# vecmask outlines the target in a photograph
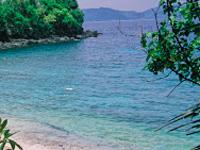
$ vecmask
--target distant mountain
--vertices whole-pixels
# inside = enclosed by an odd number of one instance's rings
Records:
[[[129,11],[125,11],[117,10],[109,8],[93,8],[89,9],[84,9],[83,11],[85,15],[85,21],[100,21],[117,20],[126,20],[143,19],[153,19],[154,17],[152,10],[150,9],[143,12]],[[161,18],[163,17],[162,11],[160,10],[158,14],[158,17]]]

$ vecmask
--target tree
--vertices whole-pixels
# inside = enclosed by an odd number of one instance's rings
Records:
[[[83,12],[79,9],[78,4],[76,0],[5,0],[0,2],[0,41],[6,42],[12,39],[20,38],[33,39],[46,38],[53,35],[60,36],[75,36],[84,32],[82,27],[84,19]]]
[[[77,9],[78,8],[78,4],[76,0],[64,0],[67,5],[67,7],[68,5],[70,9]]]
[[[5,11],[6,11],[5,7],[2,7],[1,3],[0,6],[0,11],[1,9],[0,14],[0,41],[7,42],[5,41],[9,41],[9,37],[7,29],[7,23],[5,17]]]
[[[163,73],[169,75],[173,72],[178,76],[180,81],[179,85],[184,82],[189,82],[197,86],[200,86],[200,0],[160,0],[160,7],[162,7],[163,11],[166,16],[166,19],[160,22],[157,18],[157,14],[154,10],[156,22],[157,31],[150,33],[146,33],[142,35],[141,43],[147,54],[146,64],[146,68],[151,72],[155,74]],[[181,128],[187,128],[187,135],[195,134],[196,133],[200,133],[200,103],[189,109],[184,113],[176,117],[169,121],[169,123],[162,127],[165,127],[180,121],[184,120],[184,123],[170,130],[170,132]],[[196,150],[200,150],[200,145],[193,149]]]

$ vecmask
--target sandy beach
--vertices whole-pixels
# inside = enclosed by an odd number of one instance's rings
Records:
[[[73,135],[70,134],[66,132],[59,131],[50,127],[46,126],[45,127],[39,123],[36,123],[29,120],[20,119],[12,118],[14,117],[9,117],[9,130],[10,128],[12,132],[16,132],[20,131],[12,138],[22,146],[24,150],[110,150],[112,149],[108,147],[97,143],[93,143],[89,141],[86,139]]]

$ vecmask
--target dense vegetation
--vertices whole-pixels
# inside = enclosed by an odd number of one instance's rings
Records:
[[[13,38],[15,39],[20,38],[33,39],[37,39],[47,37],[53,35],[64,36],[62,35],[72,36],[83,33],[82,25],[84,20],[82,11],[79,9],[78,4],[76,0],[0,0],[0,41],[8,41]]]
[[[200,86],[200,0],[160,0],[160,4],[166,16],[165,20],[161,21],[161,24],[157,19],[157,14],[154,10],[156,21],[157,31],[150,33],[143,34],[141,44],[145,48],[147,55],[147,63],[146,68],[155,74],[162,73],[166,74],[167,78],[171,73],[175,73],[179,78],[180,82],[177,86],[182,83],[187,81],[195,85]],[[169,122],[166,126],[176,123],[178,121],[183,121],[181,125],[180,124],[176,127],[171,129],[171,131],[184,128],[188,132],[187,135],[195,134],[200,132],[200,104],[198,104],[193,107],[189,109],[184,113],[180,115],[169,121]],[[193,149],[196,150],[200,150],[200,145]]]

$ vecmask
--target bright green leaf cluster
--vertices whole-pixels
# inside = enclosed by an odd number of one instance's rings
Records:
[[[160,22],[157,19],[157,14],[155,13],[156,22],[157,30],[151,33],[146,33],[142,35],[141,42],[147,53],[147,59],[146,68],[155,74],[167,72],[170,70],[170,72],[174,72],[178,76],[181,83],[184,81],[188,81],[196,85],[200,86],[200,0],[160,0],[160,4],[166,17],[166,19]],[[165,125],[162,128],[183,120],[185,121],[169,131],[181,129],[186,129],[188,135],[200,133],[200,118],[199,120],[200,112],[200,103],[192,107],[185,112],[172,119]],[[200,145],[192,149],[193,150],[200,150]]]
[[[15,39],[19,38],[23,38],[30,39],[30,38],[37,39],[47,37],[53,35],[63,36],[64,35],[70,36],[74,36],[83,32],[82,24],[84,20],[83,17],[83,12],[79,9],[78,4],[76,0],[2,0],[0,3],[0,41],[8,41],[13,38]]]
[[[151,33],[143,34],[141,42],[143,47],[147,50],[147,63],[146,68],[155,74],[157,74],[160,72],[164,72],[167,70],[171,70],[179,76],[180,81],[189,81],[195,84],[200,85],[200,5],[199,0],[161,0],[160,4],[166,16],[166,19],[157,24],[157,31]]]
[[[16,133],[10,133],[10,130],[6,129],[6,128],[8,121],[6,120],[2,120],[0,117],[0,150],[4,150],[7,145],[8,144],[9,144],[12,150],[16,150],[14,149],[17,148],[21,150],[23,150],[21,146],[13,140],[10,138]]]

